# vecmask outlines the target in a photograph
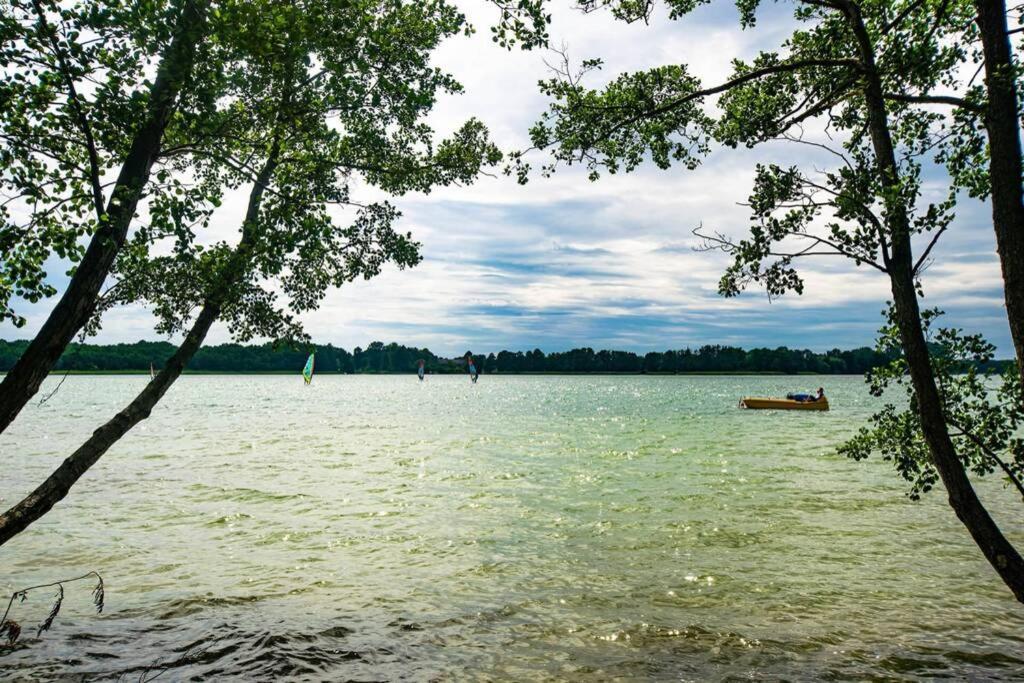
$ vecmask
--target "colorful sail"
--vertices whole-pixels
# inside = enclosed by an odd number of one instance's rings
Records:
[[[315,353],[311,353],[308,358],[304,368],[302,374],[307,385],[311,383],[312,378],[314,370],[314,365]]]

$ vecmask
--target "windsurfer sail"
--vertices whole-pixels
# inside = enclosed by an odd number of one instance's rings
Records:
[[[471,382],[476,383],[478,379],[478,372],[471,354],[467,354],[466,358],[468,371],[471,377]]]
[[[420,381],[424,381],[425,369],[425,361],[421,358],[418,362],[418,377]]]
[[[310,385],[314,372],[315,356],[315,352],[310,354],[302,372],[306,385]]]
[[[153,378],[154,380],[156,375],[153,364],[151,363],[150,367],[150,371],[151,381]]]

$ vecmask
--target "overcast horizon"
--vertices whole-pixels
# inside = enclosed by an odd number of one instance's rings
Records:
[[[590,183],[581,168],[561,168],[550,180],[534,176],[525,187],[498,172],[469,187],[444,188],[429,195],[412,194],[393,201],[403,212],[400,228],[422,243],[423,263],[411,270],[386,269],[379,277],[331,292],[319,310],[300,316],[315,342],[351,349],[377,340],[421,347],[449,357],[470,349],[562,351],[579,347],[646,352],[718,344],[748,348],[785,346],[816,351],[872,346],[888,294],[888,281],[872,269],[827,259],[803,261],[806,294],[769,300],[757,287],[732,300],[717,295],[717,282],[729,259],[722,253],[697,253],[692,230],[699,225],[739,237],[748,231],[746,200],[756,162],[827,164],[827,153],[793,145],[764,145],[756,150],[714,150],[698,170],[643,168]],[[792,26],[789,7],[764,7],[755,28],[741,32],[733,3],[715,3],[674,22],[661,9],[650,25],[626,26],[603,11],[585,15],[559,5],[551,29],[554,44],[564,44],[573,60],[602,56],[606,66],[586,83],[595,87],[620,73],[667,63],[685,63],[708,84],[722,81],[731,70],[730,60],[777,48]],[[437,51],[434,63],[456,75],[467,92],[442,99],[430,119],[441,137],[473,115],[486,122],[496,143],[505,151],[528,146],[527,130],[547,105],[535,83],[548,75],[549,51],[507,51],[492,43],[488,28],[496,16],[486,2],[460,2],[478,31],[474,36],[453,38]],[[963,198],[956,219],[934,252],[935,264],[925,272],[923,307],[943,307],[949,324],[984,334],[1004,359],[1012,354],[1003,301],[1001,277],[987,204]],[[110,310],[99,335],[87,341],[99,344],[167,339],[153,331],[153,317],[141,306]],[[15,309],[29,320],[25,328],[0,323],[0,339],[28,339],[38,330],[57,298],[35,304],[16,302]],[[244,210],[244,189],[228,198],[204,239],[233,239]],[[926,173],[925,193],[944,195],[944,173]],[[207,338],[210,345],[231,341],[226,326],[218,324]],[[50,261],[50,273],[63,273],[68,264]],[[63,292],[64,275],[50,279]],[[546,160],[536,154],[535,168]]]

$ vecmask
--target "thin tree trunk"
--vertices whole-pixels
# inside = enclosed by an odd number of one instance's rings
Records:
[[[891,278],[898,327],[918,403],[919,416],[924,437],[932,456],[932,461],[947,491],[949,504],[953,509],[987,559],[1019,601],[1024,603],[1024,559],[1002,532],[978,497],[957,454],[946,424],[921,324],[917,298],[912,279],[894,273]]]
[[[92,467],[107,450],[136,424],[148,417],[152,409],[179,376],[204,339],[210,327],[220,314],[219,307],[207,305],[203,309],[185,340],[161,371],[130,404],[112,419],[96,430],[90,438],[61,464],[46,480],[26,497],[0,516],[0,546],[5,543],[44,515],[65,496],[82,475]]]
[[[886,202],[891,243],[891,254],[888,265],[897,324],[911,379],[917,399],[920,424],[935,467],[947,491],[949,503],[987,559],[1019,601],[1024,603],[1024,559],[1003,534],[978,497],[957,454],[947,426],[922,326],[914,279],[910,224],[907,210],[898,194],[899,174],[881,85],[874,59],[874,49],[863,23],[858,5],[848,1],[843,7],[858,43],[865,81],[865,99],[872,145],[883,183],[892,191]]]
[[[219,317],[228,293],[244,276],[251,257],[252,248],[255,242],[260,208],[264,192],[279,162],[280,146],[276,140],[251,190],[240,242],[218,279],[218,284],[208,293],[202,309],[185,339],[161,371],[128,406],[95,431],[91,437],[71,455],[35,490],[0,516],[0,547],[44,515],[66,496],[74,484],[121,438],[134,426],[149,416],[153,408],[178,378],[202,344],[210,328]]]
[[[96,307],[100,290],[125,240],[138,203],[160,149],[163,134],[174,107],[181,84],[191,75],[195,49],[205,30],[206,4],[195,0],[184,0],[172,41],[163,57],[151,90],[146,118],[135,135],[106,208],[106,219],[100,223],[66,290],[42,327],[0,385],[0,434],[6,429],[34,394],[73,338],[89,319]]]
[[[993,222],[1004,282],[1004,293],[1012,340],[1015,348],[1018,370],[1024,382],[1024,195],[1022,191],[1022,167],[1018,112],[1018,96],[1004,0],[975,0],[976,16],[983,47],[988,103],[985,120],[989,141],[989,168]]]

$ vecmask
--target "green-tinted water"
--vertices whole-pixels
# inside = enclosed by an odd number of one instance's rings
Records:
[[[298,377],[194,376],[183,378],[153,414],[100,462],[54,512],[0,550],[0,584],[5,590],[95,569],[106,578],[108,608],[101,617],[89,612],[89,586],[73,586],[53,631],[36,641],[33,630],[49,608],[45,590],[15,609],[27,632],[21,648],[0,651],[0,677],[34,679],[79,673],[136,679],[146,666],[172,664],[163,677],[361,680],[843,679],[960,677],[1007,678],[1024,675],[1024,614],[982,559],[939,493],[915,505],[886,462],[852,463],[834,455],[834,446],[866,419],[875,405],[859,378],[652,377],[483,377],[475,387],[464,377],[317,377],[309,388]],[[30,408],[0,440],[1,505],[13,504],[144,384],[146,377],[71,377],[47,404]],[[739,411],[738,396],[814,388],[824,383],[834,407],[829,414]],[[1024,508],[995,479],[980,488],[1004,528],[1024,544]]]

